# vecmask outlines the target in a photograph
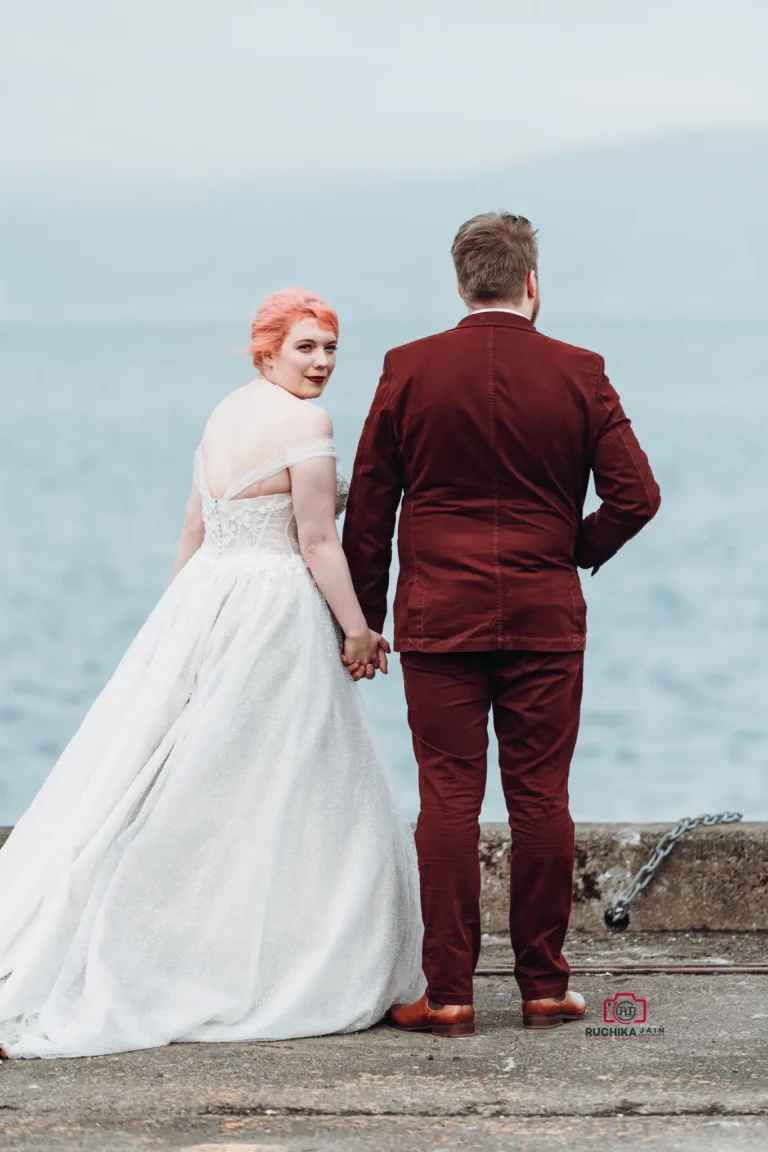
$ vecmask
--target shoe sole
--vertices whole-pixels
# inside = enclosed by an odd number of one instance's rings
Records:
[[[581,1020],[585,1018],[586,1013],[576,1015],[568,1014],[562,1014],[549,1016],[525,1015],[523,1018],[523,1024],[524,1028],[535,1029],[544,1029],[557,1027],[565,1023]]]
[[[396,1030],[411,1032],[418,1032],[431,1033],[434,1035],[447,1038],[453,1038],[471,1036],[475,1034],[475,1028],[473,1024],[446,1024],[442,1025],[438,1024],[422,1026],[402,1026],[388,1021],[388,1026]]]

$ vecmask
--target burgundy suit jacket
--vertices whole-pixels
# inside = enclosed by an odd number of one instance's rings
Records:
[[[400,569],[394,609],[396,650],[434,652],[516,649],[551,651],[582,650],[586,642],[586,608],[576,567],[598,569],[652,518],[660,505],[659,489],[598,355],[547,337],[522,316],[498,311],[469,314],[453,329],[393,349],[385,355],[383,372],[357,451],[342,541],[358,597],[370,628],[383,631],[396,514],[402,496],[398,541]],[[591,471],[602,505],[584,519],[583,506]]]

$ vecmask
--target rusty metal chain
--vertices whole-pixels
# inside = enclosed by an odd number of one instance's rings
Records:
[[[623,931],[629,926],[629,907],[639,894],[648,888],[662,862],[672,851],[683,836],[698,826],[710,826],[721,823],[742,821],[743,815],[737,812],[725,812],[720,814],[681,819],[675,827],[663,835],[656,845],[647,863],[642,866],[632,880],[628,888],[606,911],[604,917],[606,926],[613,931]]]

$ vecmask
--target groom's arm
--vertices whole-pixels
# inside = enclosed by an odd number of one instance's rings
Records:
[[[648,461],[636,438],[616,392],[604,372],[604,363],[601,358],[599,365],[594,413],[597,435],[593,450],[592,465],[596,492],[602,503],[600,508],[582,521],[577,541],[576,562],[579,567],[593,568],[593,574],[652,519],[658,510],[661,500],[659,490]]]
[[[385,357],[383,371],[372,406],[364,426],[355,461],[343,531],[343,546],[356,592],[369,628],[382,633],[387,609],[387,596],[395,521],[402,490],[402,465],[392,426],[391,403],[391,369],[389,352]]]

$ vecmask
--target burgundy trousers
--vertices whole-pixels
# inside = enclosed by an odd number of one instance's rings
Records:
[[[583,652],[487,651],[448,653],[401,652],[409,721],[418,766],[421,806],[416,833],[424,924],[423,964],[430,998],[440,1003],[471,1004],[481,936],[480,908],[479,819],[486,784],[489,711],[498,740],[501,776],[512,835],[510,871],[510,937],[515,956],[515,975],[524,1000],[562,994],[568,986],[569,966],[561,953],[571,912],[574,854],[574,825],[568,809],[568,775],[579,726],[583,671]]]

